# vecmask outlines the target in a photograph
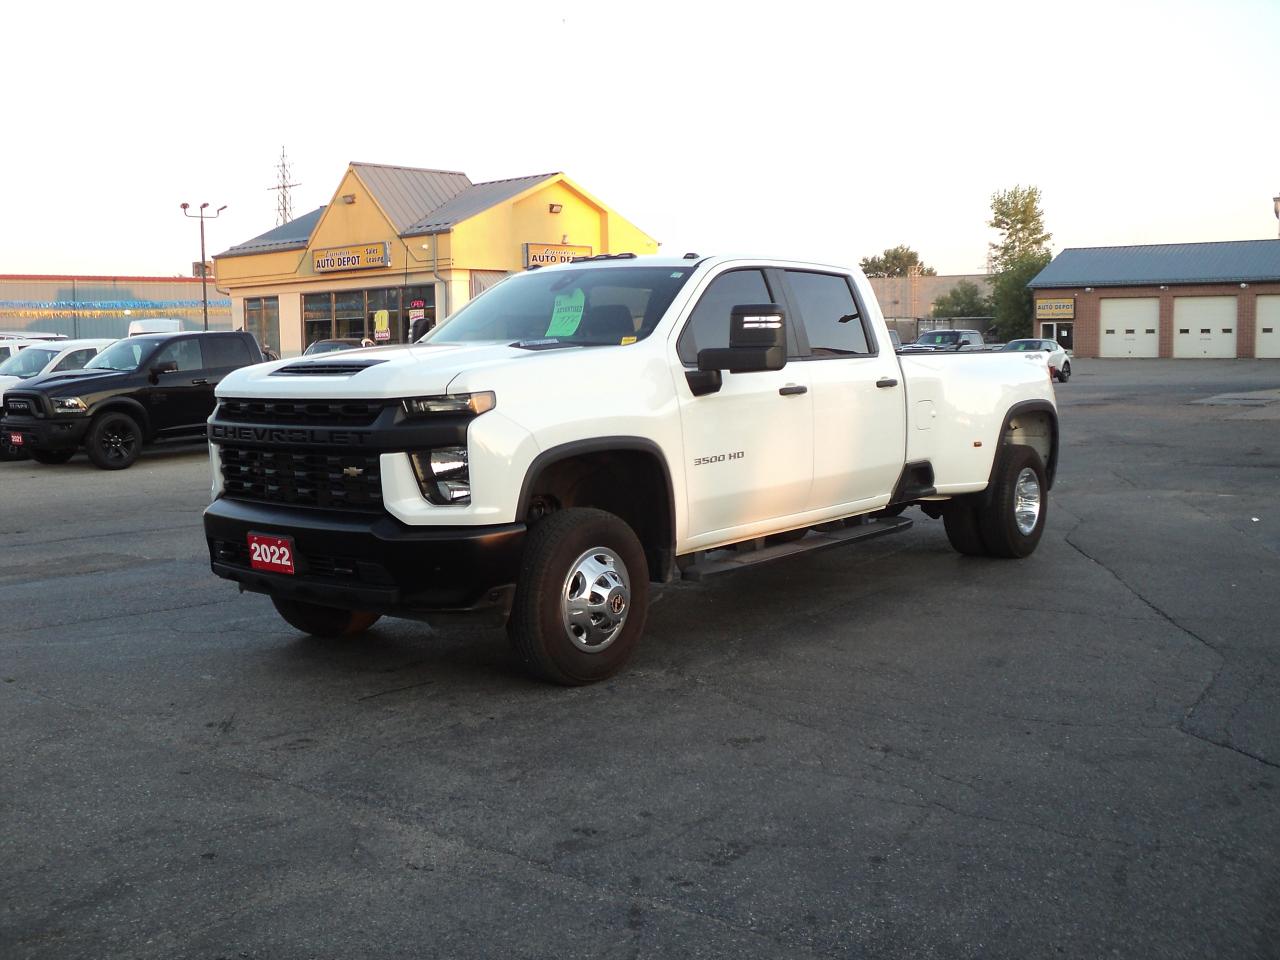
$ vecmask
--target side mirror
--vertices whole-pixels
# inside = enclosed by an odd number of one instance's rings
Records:
[[[778,304],[746,304],[733,307],[730,316],[729,346],[725,348],[706,348],[698,352],[698,367],[700,371],[715,371],[726,370],[732,373],[740,373],[782,369],[786,363],[786,334],[785,311]]]
[[[163,374],[177,372],[178,366],[177,361],[168,361],[152,365],[149,369],[150,379],[153,383],[158,381],[159,377]]]
[[[963,339],[959,341],[958,347],[961,348],[972,345],[971,341],[967,339]]]

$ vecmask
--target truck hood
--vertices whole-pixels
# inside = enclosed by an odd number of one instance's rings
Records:
[[[105,369],[81,369],[38,375],[18,382],[21,387],[11,384],[6,388],[36,391],[49,394],[68,395],[98,389],[103,383],[125,376],[131,375],[133,371],[121,371]],[[0,385],[0,390],[6,389],[5,385]]]
[[[455,344],[419,344],[351,350],[272,362],[241,368],[224,377],[217,389],[217,396],[263,398],[322,397],[384,399],[447,394],[450,383],[461,374],[480,367],[501,366],[514,362],[536,364],[552,356],[593,348],[579,347],[539,350],[512,346],[509,342],[479,342]]]

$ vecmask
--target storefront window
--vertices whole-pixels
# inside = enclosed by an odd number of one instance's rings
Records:
[[[423,332],[435,326],[436,315],[434,299],[434,285],[404,287],[403,292],[403,301],[404,308],[402,317],[401,338],[402,342],[410,342],[416,338],[412,337],[415,320],[422,319],[425,324]]]
[[[320,294],[305,294],[303,298],[304,348],[319,340],[332,338],[333,317],[332,304],[332,295],[328,293]]]
[[[304,348],[319,340],[333,338],[371,339],[380,344],[410,342],[414,319],[421,317],[429,330],[435,323],[434,285],[423,285],[328,293],[304,294],[303,299]],[[386,311],[386,339],[377,338],[381,311]],[[278,306],[275,310],[278,340]],[[248,300],[246,300],[246,318],[248,318]]]
[[[254,335],[261,347],[278,355],[280,351],[279,320],[279,297],[266,297],[264,298],[246,298],[244,302],[244,313],[245,329]]]
[[[399,336],[400,288],[383,289],[366,291],[367,336],[378,344],[402,342],[403,338]]]
[[[362,339],[366,337],[365,326],[364,291],[343,291],[334,294],[335,337],[341,338]]]

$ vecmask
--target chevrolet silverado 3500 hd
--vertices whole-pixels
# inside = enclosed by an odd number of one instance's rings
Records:
[[[860,271],[785,260],[614,255],[514,274],[476,298],[416,343],[256,365],[225,376],[209,426],[213,490],[204,525],[214,573],[269,596],[283,619],[306,633],[357,634],[383,615],[423,619],[484,610],[504,618],[518,656],[534,674],[557,683],[581,684],[609,677],[627,661],[643,631],[650,583],[686,578],[905,529],[908,504],[943,522],[951,545],[964,554],[1025,558],[1040,541],[1058,455],[1058,417],[1044,356],[976,353],[896,356],[871,288]]]

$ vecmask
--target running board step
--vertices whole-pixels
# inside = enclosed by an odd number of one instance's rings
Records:
[[[732,547],[710,551],[700,551],[693,554],[694,562],[681,570],[683,580],[700,581],[712,576],[737,570],[795,555],[906,531],[914,524],[910,518],[894,517],[875,520],[825,532],[812,529],[800,540],[752,550],[736,550]]]

